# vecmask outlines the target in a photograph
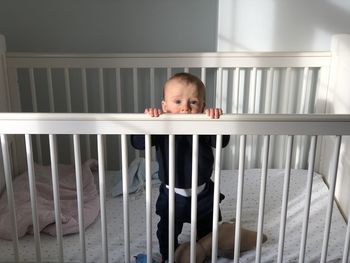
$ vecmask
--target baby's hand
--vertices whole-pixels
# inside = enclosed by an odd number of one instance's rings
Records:
[[[205,109],[204,113],[208,116],[213,119],[219,119],[222,114],[223,114],[223,112],[221,108],[207,108],[209,109]]]
[[[155,108],[146,108],[144,112],[145,113],[151,116],[152,117],[158,117],[163,113],[161,109]]]

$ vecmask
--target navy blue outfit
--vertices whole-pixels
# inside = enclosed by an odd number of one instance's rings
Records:
[[[200,239],[212,231],[213,206],[214,184],[211,178],[213,168],[214,158],[212,148],[216,146],[216,135],[199,135],[198,168],[198,185],[206,184],[204,190],[197,195],[197,239]],[[159,164],[159,170],[158,175],[161,182],[158,199],[156,205],[156,214],[160,216],[160,220],[158,224],[157,235],[159,242],[160,252],[164,260],[168,258],[168,210],[169,192],[167,187],[168,183],[169,160],[169,135],[153,135],[151,138],[151,145],[156,147],[157,160]],[[175,135],[175,187],[185,189],[191,188],[192,178],[192,135]],[[182,232],[183,223],[191,223],[191,197],[183,196],[175,193],[175,221],[174,238],[175,250],[178,245],[178,235]],[[131,135],[131,143],[134,148],[141,150],[145,149],[145,139],[144,135]],[[230,136],[224,135],[222,142],[222,147],[224,147],[229,143]],[[224,195],[220,193],[220,202],[224,199]],[[221,214],[219,210],[219,220],[221,220]]]

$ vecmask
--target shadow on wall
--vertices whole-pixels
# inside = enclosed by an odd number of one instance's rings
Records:
[[[349,25],[350,23],[350,2],[337,0],[331,1],[320,0],[300,1],[284,1],[274,0],[264,1],[254,0],[250,1],[238,0],[219,0],[218,50],[223,51],[238,51],[242,50],[261,51],[326,51],[330,50],[330,39],[333,34],[346,33],[350,33]]]

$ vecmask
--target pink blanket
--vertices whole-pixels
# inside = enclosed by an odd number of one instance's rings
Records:
[[[58,165],[61,214],[62,231],[64,235],[67,234],[79,232],[77,204],[76,179],[74,166],[68,165]],[[56,231],[51,172],[51,167],[47,166],[35,165],[35,173],[37,197],[37,207],[40,231],[56,236]],[[18,236],[20,237],[33,232],[32,216],[30,198],[28,173],[26,172],[14,179],[13,186],[15,201],[16,218],[18,230]],[[82,166],[82,173],[84,205],[84,222],[85,228],[94,222],[99,213],[99,202],[98,193],[93,178],[92,169],[96,168],[97,160],[88,160]],[[6,191],[4,191],[0,198],[0,238],[10,240],[12,231],[9,214]]]

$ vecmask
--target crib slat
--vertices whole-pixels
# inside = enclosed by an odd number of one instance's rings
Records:
[[[262,99],[262,86],[263,88],[262,81],[262,70],[257,70],[256,77],[256,87],[255,100],[254,113],[258,113],[260,112],[260,108],[262,104],[261,97]]]
[[[103,72],[103,68],[99,68],[98,71],[99,88],[100,102],[100,112],[103,113],[105,112],[105,100],[104,83]]]
[[[196,248],[197,226],[197,199],[198,177],[198,135],[193,135],[193,139],[192,160],[192,184],[191,205],[191,249],[191,259],[190,263],[195,263],[196,261]]]
[[[68,68],[64,68],[64,79],[66,95],[66,100],[67,112],[72,112],[71,92],[70,83],[69,69]]]
[[[88,100],[87,83],[86,68],[82,68],[81,70],[82,86],[83,107],[84,112],[87,113],[89,112],[88,104]],[[90,136],[88,135],[85,136],[86,144],[86,158],[89,159],[91,158],[91,149]]]
[[[50,67],[49,66],[46,70],[47,78],[48,90],[49,96],[49,100],[50,112],[55,112],[55,106],[54,99],[53,86],[52,75],[52,71]]]
[[[121,72],[120,68],[116,68],[115,71],[116,87],[115,85],[116,93],[116,99],[117,103],[116,105],[117,109],[117,113],[121,113],[122,111],[122,99],[121,80]],[[116,146],[118,150],[118,156],[122,156],[121,149],[120,144],[121,146],[121,138],[119,135],[117,138],[117,146]]]
[[[201,80],[204,84],[205,86],[206,84],[206,68],[203,68],[202,66],[201,71]]]
[[[216,100],[214,105],[216,106],[214,107],[221,108],[222,106],[222,75],[223,71],[221,67],[217,69],[216,89],[216,94],[215,98]]]
[[[171,77],[172,73],[172,69],[168,67],[167,70],[167,79],[169,79]]]
[[[274,68],[269,68],[267,72],[266,88],[265,103],[265,113],[271,113],[271,108],[272,90],[273,82]]]
[[[307,105],[308,91],[308,82],[309,68],[307,67],[305,67],[303,71],[302,85],[301,94],[301,103],[300,103],[298,112],[300,113],[304,113]]]
[[[56,135],[50,134],[49,137],[50,152],[51,162],[52,182],[53,186],[54,206],[55,212],[55,216],[56,228],[57,236],[58,250],[59,248],[58,254],[59,262],[63,262],[64,261],[63,254],[63,244],[62,235],[61,214],[60,202],[59,183],[58,173],[57,152],[57,146]]]
[[[260,88],[261,88],[258,84],[257,77],[258,71],[257,73],[257,68],[253,68],[251,74],[250,85],[249,100],[250,104],[249,108],[248,113],[257,113],[259,112],[260,98]],[[252,167],[256,167],[257,165],[257,151],[255,150],[255,146],[257,146],[259,141],[257,136],[252,136],[251,138],[251,142],[246,144],[250,145],[250,152],[248,155],[247,166]]]
[[[88,100],[87,83],[86,68],[82,68],[81,70],[82,88],[83,107],[84,112],[87,113],[89,111],[88,106]]]
[[[121,83],[121,75],[120,68],[116,68],[115,70],[116,82],[116,91],[117,111],[118,113],[122,112],[122,100]]]
[[[104,149],[103,136],[99,134],[97,136],[98,159],[99,184],[100,200],[100,204],[101,226],[102,244],[103,258],[103,262],[108,262],[108,252],[107,231],[107,221],[106,217],[105,198],[106,193],[105,178],[105,166]]]
[[[34,70],[33,68],[29,68],[29,72],[30,90],[31,90],[32,102],[33,112],[38,112],[37,100],[36,93],[36,87],[35,83]]]
[[[14,258],[15,262],[19,262],[19,250],[18,231],[16,222],[18,221],[16,219],[15,206],[13,189],[12,180],[12,176],[10,160],[10,156],[9,152],[7,135],[3,134],[2,133],[0,137],[1,139],[1,147],[2,151],[3,161],[5,176],[6,190],[7,194],[8,206],[10,219],[12,232],[12,241],[14,253]]]
[[[304,213],[303,226],[302,231],[301,244],[299,256],[299,261],[300,263],[304,262],[305,258],[305,252],[307,237],[308,224],[309,218],[311,199],[312,188],[313,180],[314,170],[316,151],[317,137],[312,135],[311,142],[309,156],[309,164],[308,169],[307,182],[305,190],[306,195]]]
[[[290,94],[286,91],[291,90],[290,86],[291,78],[291,69],[289,66],[286,70],[285,80],[283,84],[283,89],[284,91],[281,104],[281,106],[282,104],[281,113],[288,113],[288,104],[289,98],[288,98]]]
[[[222,135],[216,135],[216,140],[215,159],[214,180],[214,190],[213,211],[213,215],[212,236],[212,253],[211,262],[216,262],[217,258],[218,250],[218,231],[219,209],[220,187],[220,172],[221,162],[222,140]]]
[[[283,254],[284,244],[285,234],[286,222],[287,214],[288,202],[289,186],[290,182],[291,162],[292,158],[293,142],[294,136],[288,136],[287,147],[287,152],[285,170],[283,189],[282,202],[281,218],[280,227],[279,237],[278,252],[278,258],[277,262],[282,263],[283,259]]]
[[[72,112],[72,101],[71,96],[70,77],[69,70],[70,69],[66,68],[64,70],[64,78],[65,84],[66,96],[67,112],[70,113]],[[71,163],[74,163],[74,157],[73,159],[74,153],[72,137],[70,135],[69,139],[70,153],[70,157]]]
[[[146,167],[145,165],[146,173],[146,218],[147,238],[147,262],[152,262],[152,185],[151,164],[151,135],[147,134],[146,136],[145,134],[145,157]]]
[[[286,96],[287,98],[286,104],[287,102],[287,113],[292,113],[295,111],[294,108],[296,95],[295,94],[296,89],[294,88],[296,84],[296,70],[292,68],[289,68],[290,72],[290,76],[287,88]]]
[[[133,68],[133,93],[134,97],[133,104],[134,112],[138,113],[139,111],[139,106],[138,101],[139,103],[138,85],[138,70],[137,68]],[[135,151],[135,157],[139,159],[140,153],[139,151]]]
[[[155,88],[155,72],[154,68],[150,68],[150,90],[151,102],[151,106],[154,107],[155,107],[155,94],[156,96]]]
[[[307,113],[307,101],[309,101],[309,97],[308,94],[310,93],[310,89],[308,84],[309,68],[305,67],[303,70],[302,84],[301,89],[301,97],[300,104],[296,106],[298,106],[297,112],[301,114],[306,113]],[[303,163],[306,158],[305,157],[305,147],[302,147],[307,144],[306,139],[306,138],[302,136],[298,137],[297,136],[296,145],[296,149],[298,149],[299,153],[295,155],[295,165],[293,165],[297,168],[301,168],[303,167]],[[292,102],[292,104],[297,104],[299,103]]]
[[[169,251],[168,262],[174,262],[174,232],[175,220],[174,222],[175,214],[175,188],[174,190],[175,184],[175,135],[169,135],[169,223],[169,233],[168,237],[169,243]]]
[[[189,73],[189,68],[187,67],[185,67],[184,70],[185,73]]]
[[[78,208],[79,228],[79,232],[81,251],[81,260],[82,262],[86,262],[86,248],[85,241],[84,214],[83,210],[84,206],[83,189],[82,174],[81,159],[81,155],[80,140],[79,135],[73,134],[74,152],[75,167],[76,177],[77,199]]]
[[[251,71],[250,81],[249,88],[249,100],[248,113],[255,113],[254,107],[255,108],[256,103],[255,99],[256,99],[255,93],[256,95],[256,81],[257,69],[255,66]]]
[[[263,154],[263,158],[261,180],[260,190],[259,207],[258,224],[257,233],[256,254],[256,263],[259,263],[261,260],[261,248],[263,236],[263,232],[264,214],[265,207],[266,187],[267,177],[268,167],[269,145],[270,139],[270,135],[265,135],[264,138],[264,142],[263,147],[264,151]]]
[[[138,90],[138,72],[137,68],[133,68],[133,85],[134,99],[133,104],[134,108],[134,112],[138,113],[139,112],[138,103],[139,99]]]
[[[229,79],[228,78],[229,73],[228,70],[223,70],[222,72],[221,89],[221,106],[220,108],[225,112],[229,111],[228,110],[228,99],[227,101],[228,89],[229,85],[228,84]]]
[[[278,106],[280,98],[279,97],[279,87],[280,89],[278,82],[280,74],[278,73],[281,73],[277,70],[273,69],[273,71],[271,83],[272,95],[271,93],[272,98],[271,99],[270,111],[273,115],[274,114],[278,112]]]
[[[239,82],[240,73],[240,69],[238,66],[236,69],[235,67],[233,78],[233,85],[232,102],[232,107],[231,112],[234,113],[238,113],[239,94],[239,86],[240,80]]]
[[[38,217],[37,208],[37,201],[36,186],[35,179],[34,166],[33,155],[32,144],[31,135],[27,134],[25,136],[26,153],[27,157],[29,184],[30,196],[32,213],[33,227],[34,236],[36,252],[36,260],[37,262],[41,262],[41,247],[40,234]]]
[[[100,100],[100,111],[101,113],[105,113],[106,107],[105,102],[105,98],[104,81],[103,72],[103,68],[99,68],[98,71],[99,92]],[[103,154],[107,155],[106,138],[105,140],[103,140],[104,147],[105,153]],[[105,161],[107,168],[108,166],[108,158],[107,157]]]
[[[331,220],[333,208],[334,196],[336,183],[338,166],[339,157],[341,144],[342,136],[336,136],[335,148],[334,157],[334,165],[333,170],[331,175],[331,179],[329,183],[329,193],[327,209],[326,216],[326,220],[324,232],[323,244],[322,249],[321,258],[320,262],[322,262],[322,263],[326,262],[329,238],[331,224]]]
[[[238,263],[240,254],[241,228],[241,217],[242,207],[243,197],[244,175],[245,158],[246,142],[246,135],[241,135],[240,138],[239,164],[238,184],[237,185],[237,198],[236,213],[235,232],[235,236],[234,257],[234,263]]]
[[[244,70],[240,70],[239,75],[240,75],[239,79],[238,92],[238,113],[242,114],[244,110],[244,102],[245,80],[245,75],[246,71]]]
[[[279,75],[279,71],[273,68],[270,68],[268,72],[268,77],[269,93],[265,94],[270,98],[267,98],[268,102],[265,103],[265,107],[267,107],[269,113],[273,114],[278,112],[278,105],[280,102],[280,97],[279,93],[280,86],[278,81]],[[283,167],[283,162],[285,155],[285,151],[283,151],[279,150],[285,148],[285,138],[284,138],[280,136],[272,136],[271,139],[271,148],[281,152],[281,155],[276,154],[270,155],[272,156],[270,157],[275,159],[273,165],[277,165],[277,167]],[[272,162],[272,160],[270,164],[271,166]]]
[[[37,100],[36,93],[36,87],[34,74],[34,70],[33,68],[29,68],[30,89],[31,90],[32,102],[33,112],[38,112]],[[36,144],[38,159],[38,163],[42,164],[43,162],[42,152],[40,135],[36,135]]]
[[[123,198],[123,204],[124,226],[124,244],[125,262],[129,262],[130,260],[130,236],[129,215],[129,209],[128,188],[128,160],[127,143],[127,139],[125,134],[121,135],[122,157],[122,176]]]

